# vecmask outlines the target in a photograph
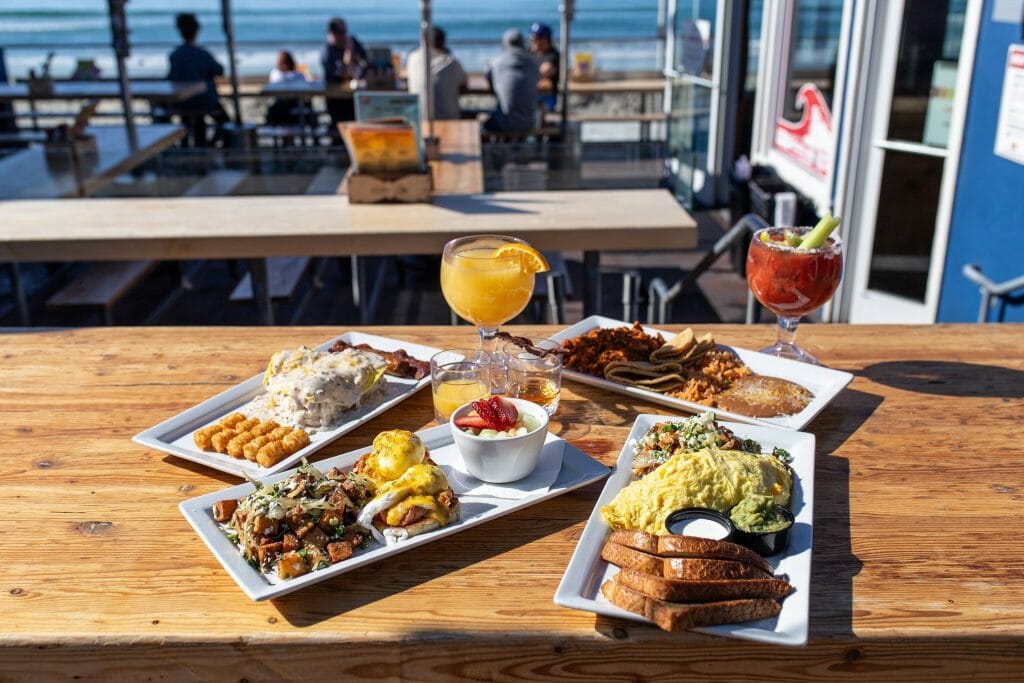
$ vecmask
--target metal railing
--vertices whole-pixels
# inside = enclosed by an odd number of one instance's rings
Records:
[[[730,248],[746,239],[758,230],[769,227],[766,221],[757,214],[750,213],[744,216],[724,235],[717,241],[696,266],[670,288],[661,277],[653,279],[648,287],[648,302],[647,319],[649,323],[666,324],[668,307],[679,295],[696,282],[699,277],[710,268],[713,263]],[[746,317],[746,324],[754,322],[756,301],[748,290]]]
[[[995,302],[999,304],[996,322],[1004,322],[1007,303],[1016,305],[1024,303],[1024,291],[1018,294],[1012,294],[1017,290],[1024,290],[1024,275],[1001,283],[996,283],[984,275],[978,265],[968,264],[962,268],[962,274],[973,283],[978,286],[981,298],[977,322],[981,323],[988,322],[989,314]]]

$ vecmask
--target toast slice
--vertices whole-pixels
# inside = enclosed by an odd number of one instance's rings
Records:
[[[697,627],[751,621],[777,616],[781,609],[780,604],[774,600],[761,598],[731,600],[702,603],[671,602],[647,596],[614,580],[608,580],[601,587],[602,594],[611,602],[621,608],[645,617],[666,631],[687,630]]]
[[[767,598],[780,601],[793,591],[793,587],[786,581],[781,579],[700,580],[694,581],[670,579],[652,575],[629,569],[623,569],[614,576],[615,582],[651,597],[670,602],[710,602],[754,598]]]
[[[766,579],[772,577],[771,573],[744,562],[729,560],[694,558],[662,558],[616,543],[607,542],[602,548],[601,557],[612,564],[644,573],[671,579],[694,581],[705,580],[725,580]]]
[[[703,538],[670,534],[658,535],[636,530],[620,530],[612,533],[608,541],[661,557],[718,559],[743,562],[761,569],[769,574],[773,574],[771,566],[765,559],[756,553],[742,546],[728,542]]]

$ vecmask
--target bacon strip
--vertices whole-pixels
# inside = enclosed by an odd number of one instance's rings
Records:
[[[411,356],[402,348],[395,351],[384,351],[373,348],[367,344],[351,345],[339,340],[330,347],[329,352],[339,352],[349,349],[371,352],[378,355],[388,362],[386,373],[394,376],[419,380],[429,375],[430,371],[429,363]]]

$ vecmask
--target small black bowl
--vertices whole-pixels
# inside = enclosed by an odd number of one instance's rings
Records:
[[[734,525],[734,532],[729,540],[750,549],[764,557],[775,555],[785,551],[788,546],[791,532],[795,519],[793,514],[788,507],[776,504],[775,509],[789,521],[789,525],[781,531],[762,533],[745,531]]]
[[[707,508],[683,508],[670,513],[665,521],[665,526],[669,533],[726,541],[731,539],[735,531],[734,525],[728,516],[716,510]],[[686,527],[691,524],[695,525],[688,534]]]

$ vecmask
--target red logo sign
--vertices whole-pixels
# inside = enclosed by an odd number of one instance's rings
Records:
[[[797,93],[795,104],[801,110],[801,119],[795,123],[781,118],[776,121],[774,147],[814,174],[823,178],[827,177],[831,169],[834,140],[831,115],[828,105],[819,89],[814,84],[808,83],[803,85]]]

